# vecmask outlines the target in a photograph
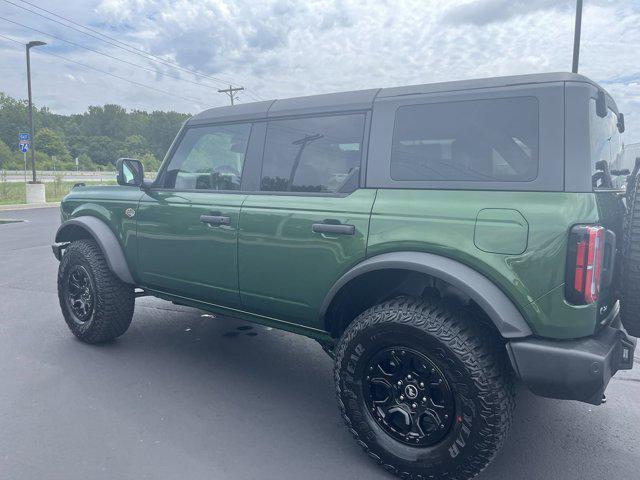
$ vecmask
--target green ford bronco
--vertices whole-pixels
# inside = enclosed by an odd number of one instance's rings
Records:
[[[52,249],[60,262],[58,278],[59,301],[65,321],[75,336],[88,343],[104,342],[124,334],[132,319],[136,296],[146,295],[314,337],[335,361],[335,385],[339,407],[349,430],[373,460],[404,479],[469,479],[485,468],[501,447],[513,418],[515,381],[541,396],[601,404],[609,380],[619,370],[632,369],[636,336],[640,335],[640,193],[638,167],[621,165],[624,118],[611,97],[597,83],[577,74],[559,73],[496,78],[348,92],[213,108],[194,116],[181,128],[153,182],[145,179],[140,161],[125,158],[117,161],[119,186],[96,187],[76,186],[61,204],[62,220]]]

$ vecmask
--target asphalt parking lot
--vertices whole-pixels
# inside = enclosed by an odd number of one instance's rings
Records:
[[[330,361],[317,344],[309,339],[228,318],[213,318],[200,311],[149,298],[138,299],[131,329],[117,341],[96,347],[80,343],[69,333],[59,310],[56,289],[57,262],[49,249],[60,218],[57,208],[0,212],[0,480],[138,479],[392,479],[365,456],[342,425],[334,397]],[[537,398],[520,388],[515,424],[499,457],[483,474],[481,479],[637,479],[640,462],[640,363],[633,372],[620,372],[609,385],[607,404],[599,407]],[[2,223],[2,219],[26,220],[18,223]]]

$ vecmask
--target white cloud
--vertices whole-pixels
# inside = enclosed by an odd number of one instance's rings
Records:
[[[248,88],[241,100],[278,98],[326,92],[512,74],[569,70],[571,65],[574,13],[573,0],[413,0],[381,1],[206,0],[74,0],[63,2],[48,0],[37,4],[184,66]],[[198,102],[183,101],[122,82],[34,52],[34,85],[36,98],[56,111],[81,111],[89,104],[116,102],[131,108],[170,109],[193,112],[211,105],[222,105],[227,99],[216,92],[220,82],[198,80],[216,85],[210,89],[147,73],[79,49],[61,49],[59,41],[47,46],[57,53],[162,90],[202,99]],[[627,116],[627,141],[640,141],[640,28],[640,0],[619,3],[612,0],[591,0],[585,3],[580,72],[602,83],[612,93]],[[150,62],[5,4],[0,6],[2,15],[38,28],[160,71],[194,81],[198,79],[183,71]],[[24,96],[23,52],[0,40],[0,68],[5,72],[0,89],[17,96]],[[34,36],[0,21],[1,33],[24,39]],[[86,83],[77,80],[81,74]]]

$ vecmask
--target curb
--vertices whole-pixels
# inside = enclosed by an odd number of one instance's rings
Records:
[[[50,202],[52,203],[30,204],[18,204],[0,205],[0,211],[5,211],[26,210],[33,209],[50,208],[59,207],[61,202]]]

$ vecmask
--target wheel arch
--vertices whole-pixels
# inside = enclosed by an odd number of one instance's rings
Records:
[[[523,338],[534,334],[521,313],[510,298],[493,282],[477,271],[453,259],[425,252],[392,252],[373,256],[363,261],[348,271],[334,284],[325,297],[320,307],[320,321],[327,331],[335,333],[335,325],[332,326],[332,313],[337,304],[361,278],[376,276],[376,272],[384,275],[385,272],[400,272],[421,274],[448,284],[461,292],[476,303],[487,316],[503,338]]]
[[[121,245],[115,234],[104,221],[92,216],[82,216],[65,221],[58,229],[55,236],[55,241],[58,245],[82,239],[91,239],[95,240],[105,257],[110,270],[122,281],[129,284],[136,284],[129,268]]]

